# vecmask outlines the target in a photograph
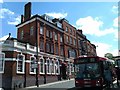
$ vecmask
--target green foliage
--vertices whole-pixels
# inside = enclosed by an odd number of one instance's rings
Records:
[[[103,56],[106,57],[109,59],[113,59],[113,55],[111,53],[107,53]]]

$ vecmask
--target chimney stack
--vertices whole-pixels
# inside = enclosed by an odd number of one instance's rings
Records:
[[[21,23],[24,22],[24,15],[21,15]]]
[[[31,2],[28,2],[24,7],[24,21],[29,20],[31,16]]]

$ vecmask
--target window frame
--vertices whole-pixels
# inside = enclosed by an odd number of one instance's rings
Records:
[[[17,70],[16,68],[17,71],[15,71],[19,74],[24,74],[25,72],[25,55],[21,54],[18,54],[17,57]],[[23,56],[22,67],[22,72],[18,71],[18,63],[19,59],[18,60],[19,55]]]
[[[39,69],[40,69],[39,72],[41,74],[45,74],[45,61],[44,60],[46,59],[43,58],[38,59],[40,60],[40,62],[39,66],[40,64]],[[43,69],[42,67],[43,71],[44,72],[41,72],[41,60],[43,60]]]
[[[48,58],[46,59],[46,72],[47,74],[51,74],[51,68],[50,68],[50,59]],[[49,70],[48,70],[48,67],[49,67]],[[49,63],[47,61],[49,61]],[[48,72],[49,71],[49,72]]]
[[[3,56],[2,60],[1,59],[0,61],[2,61],[2,67],[1,66],[2,70],[1,69],[0,73],[4,73],[5,63],[5,53],[1,53],[0,54],[4,55]],[[1,58],[1,57],[0,56],[0,58]]]
[[[40,34],[43,35],[44,35],[44,28],[41,24],[40,26]]]
[[[32,56],[30,56],[30,65],[29,66],[30,70],[30,74],[36,74],[36,68],[34,68],[34,72],[31,72],[31,58],[34,58],[36,61],[36,57]]]

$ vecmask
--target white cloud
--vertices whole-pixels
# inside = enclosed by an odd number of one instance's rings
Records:
[[[118,6],[113,6],[112,9],[111,9],[114,14],[118,14]]]
[[[4,8],[0,9],[0,18],[3,18],[1,19],[6,18],[7,19],[7,23],[11,25],[16,25],[20,23],[20,16],[17,15],[12,11],[8,9]]]
[[[55,18],[65,18],[67,15],[67,13],[59,13],[53,12],[51,13],[46,13],[47,15],[52,17]]]
[[[118,17],[116,17],[113,21],[113,26],[116,27],[120,27],[120,16]]]
[[[15,18],[14,18],[10,21],[8,21],[8,24],[15,25],[19,24],[21,20],[21,17],[19,16]]]
[[[1,9],[0,10],[0,18],[5,18],[5,16],[14,15],[14,12],[10,11],[9,9],[3,8]]]
[[[113,47],[113,46],[106,43],[94,42],[91,42],[97,46],[99,47],[96,47],[97,55],[98,56],[105,57],[103,56],[107,53],[110,53],[114,55],[112,56],[117,56],[118,54],[118,50],[117,49],[113,50],[110,49]]]
[[[0,3],[3,3],[3,0],[0,0]]]
[[[1,41],[7,40],[6,39],[10,36],[8,35],[1,37],[0,40]]]
[[[94,18],[90,16],[84,18],[80,18],[80,19],[76,21],[76,26],[80,29],[82,29],[84,34],[95,35],[96,36],[100,36],[98,37],[102,36],[113,33],[115,33],[115,29],[114,28],[110,28],[103,30],[100,29],[104,23],[101,21],[99,17]]]

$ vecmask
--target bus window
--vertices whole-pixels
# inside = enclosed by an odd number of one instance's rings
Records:
[[[99,65],[98,63],[87,63],[83,64],[76,64],[75,67],[76,78],[96,78],[100,76]]]

